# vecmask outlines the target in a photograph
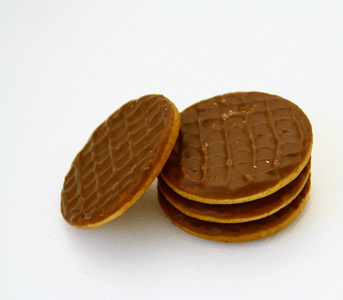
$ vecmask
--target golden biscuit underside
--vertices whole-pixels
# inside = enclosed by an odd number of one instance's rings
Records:
[[[265,218],[254,221],[244,223],[224,224],[204,221],[189,217],[179,211],[167,201],[162,192],[158,188],[158,196],[160,205],[167,218],[175,225],[184,231],[195,236],[209,240],[225,242],[242,242],[264,238],[282,230],[295,220],[305,206],[309,196],[310,190],[310,177],[305,186],[299,195],[292,202],[282,209],[274,214]]]

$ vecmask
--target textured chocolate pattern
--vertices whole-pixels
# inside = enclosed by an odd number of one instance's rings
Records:
[[[100,222],[124,207],[142,188],[150,176],[156,176],[162,167],[156,171],[156,166],[161,160],[173,126],[175,126],[174,120],[177,109],[168,99],[161,95],[148,95],[137,100],[133,100],[125,104],[96,129],[85,146],[78,154],[73,162],[70,170],[65,179],[61,197],[61,210],[66,221],[77,227],[82,227]]]
[[[242,242],[266,237],[283,229],[293,221],[301,212],[305,206],[310,192],[310,178],[309,178],[304,188],[298,196],[288,205],[276,213],[265,218],[245,223],[227,224],[223,224],[203,221],[187,216],[179,211],[167,201],[162,192],[158,189],[159,202],[162,209],[167,218],[175,225],[181,229],[189,233],[202,238],[212,240],[226,242]]]
[[[260,193],[271,193],[287,184],[298,175],[309,159],[312,145],[312,130],[309,120],[299,107],[289,101],[277,96],[256,92],[228,93],[227,94],[199,102],[188,108],[181,113],[181,125],[179,137],[173,151],[162,172],[163,179],[175,190],[185,196],[183,191],[190,199],[202,202],[215,203],[205,200],[210,199],[218,200],[218,204],[250,201],[261,197]]]
[[[219,205],[202,203],[186,199],[176,193],[159,177],[158,183],[160,189],[170,204],[171,204],[181,212],[191,217],[207,221],[222,223],[241,223],[260,219],[268,216],[278,211],[290,203],[293,199],[297,197],[305,185],[310,174],[311,165],[310,161],[296,179],[278,191],[264,198],[244,203],[236,204],[225,204]]]

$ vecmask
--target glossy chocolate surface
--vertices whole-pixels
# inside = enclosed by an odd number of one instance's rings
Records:
[[[148,95],[127,103],[115,112],[94,131],[86,145],[78,154],[72,164],[69,172],[66,176],[61,196],[61,212],[67,222],[77,227],[83,227],[88,224],[92,224],[100,222],[124,207],[142,188],[146,182],[153,174],[155,167],[161,160],[162,155],[168,141],[177,109],[168,99],[161,95]]]
[[[217,200],[247,198],[269,191],[273,192],[281,188],[280,181],[285,186],[298,175],[309,159],[313,140],[311,125],[307,117],[299,107],[293,103],[278,96],[256,92],[237,92],[214,97],[197,103],[184,110],[181,114],[181,125],[179,137],[171,155],[162,171],[162,176],[169,185],[188,195],[190,199],[205,202],[195,198],[199,197]]]

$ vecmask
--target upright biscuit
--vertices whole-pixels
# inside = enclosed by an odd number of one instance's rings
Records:
[[[180,117],[177,109],[171,101],[161,95],[148,95],[128,102],[115,112],[93,132],[89,140],[73,161],[71,168],[66,177],[61,195],[61,211],[63,216],[68,223],[79,228],[91,228],[100,226],[107,223],[120,215],[133,205],[159,174],[173,147],[178,135],[180,123]]]
[[[313,141],[311,125],[307,117],[300,108],[293,103],[278,96],[256,92],[237,92],[214,97],[194,104],[181,113],[181,125],[179,137],[169,159],[162,171],[162,176],[165,182],[176,192],[186,198],[196,201],[213,204],[227,204],[247,202],[270,195],[286,185],[296,178],[309,160]]]

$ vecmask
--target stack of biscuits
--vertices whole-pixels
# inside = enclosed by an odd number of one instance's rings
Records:
[[[162,95],[148,95],[128,102],[111,115],[94,131],[81,151],[77,154],[65,179],[61,195],[61,211],[64,218],[70,225],[84,229],[102,226],[120,216],[135,203],[158,176],[158,199],[163,212],[173,223],[185,231],[199,237],[216,241],[239,242],[262,238],[281,230],[294,220],[304,208],[310,191],[310,160],[313,140],[311,125],[307,117],[298,106],[278,96],[256,92],[237,92],[214,97],[197,103],[184,110],[181,114],[173,103]]]
[[[310,188],[311,151],[313,140],[311,125],[308,119],[301,109],[293,103],[278,96],[255,92],[241,92],[226,94],[199,102],[185,109],[181,114],[181,125],[179,135],[173,150],[158,179],[158,196],[160,205],[164,213],[171,222],[186,232],[205,239],[227,242],[242,242],[266,237],[283,229],[295,219],[303,209],[309,196]]]

